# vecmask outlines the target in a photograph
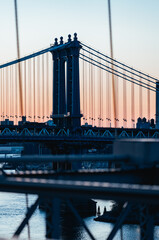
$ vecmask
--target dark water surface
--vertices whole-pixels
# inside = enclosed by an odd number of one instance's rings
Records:
[[[25,195],[21,194],[5,193],[0,193],[0,237],[11,238],[16,229],[23,219],[25,215],[26,209],[26,199]],[[83,227],[78,224],[75,220],[71,218],[67,218],[62,220],[64,226],[62,229],[62,240],[88,240],[90,239]],[[45,239],[45,213],[38,209],[33,216],[30,221],[30,225],[31,239]],[[97,222],[92,219],[95,217],[89,217],[85,219],[85,222],[97,240],[102,240],[106,238],[111,230],[113,225],[108,223]],[[123,239],[128,240],[139,240],[139,230],[138,226],[134,225],[123,225]],[[105,205],[108,210],[109,206],[109,202],[103,201],[98,201],[98,205],[100,205],[102,212]],[[37,197],[33,195],[29,195],[29,205],[33,203]],[[155,240],[159,239],[159,227],[155,227]],[[27,228],[21,234],[21,239],[27,239]],[[119,230],[114,240],[121,240],[121,234]]]

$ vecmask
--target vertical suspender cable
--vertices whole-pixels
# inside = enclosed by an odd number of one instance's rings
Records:
[[[5,76],[5,86],[6,90],[5,88],[6,100],[6,110],[5,115],[7,119],[8,117],[8,113],[7,115],[8,111],[8,68],[5,68],[6,71],[4,72],[6,73]]]
[[[35,121],[36,112],[35,105],[35,100],[36,96],[34,95],[36,95],[35,90],[35,58],[33,58],[33,93],[34,97],[33,95],[34,105],[34,113],[33,111],[34,117],[34,123]]]
[[[6,67],[4,70],[4,103],[5,107],[4,108],[4,114],[6,119],[7,113],[7,101],[8,103],[7,95],[8,97],[7,88],[7,81],[8,81],[7,77],[7,73],[8,69]]]
[[[91,63],[91,105],[92,119],[92,127],[93,125],[94,116],[93,107],[93,73],[92,69],[93,67]]]
[[[2,98],[2,68],[0,71],[0,101]],[[0,120],[1,122],[2,110],[2,101],[0,104]]]
[[[1,70],[3,71],[2,84],[2,110],[3,108],[2,113],[3,117],[2,115],[3,119],[4,121],[4,109],[5,111],[4,104],[4,92],[5,94],[4,89],[5,91],[4,84],[4,68]]]
[[[5,100],[6,96],[6,69],[4,69],[4,76],[3,74],[4,80],[4,85],[3,83],[4,89],[4,117],[6,117],[6,98]]]
[[[89,64],[89,120],[90,118],[89,122],[91,119],[91,64]],[[90,54],[89,52],[89,56],[90,58]]]
[[[24,61],[24,88],[25,100],[24,99],[25,103],[25,117],[26,115],[26,111],[27,113],[26,108],[26,61]]]
[[[150,91],[151,90],[147,89],[147,109],[148,113],[147,114],[148,120],[150,120]],[[150,86],[150,83],[149,84]]]
[[[127,119],[127,105],[126,102],[127,104],[127,100],[126,91],[127,91],[126,86],[126,82],[123,78],[123,126],[126,127],[127,127],[127,123],[126,125]],[[124,71],[123,74],[124,76]]]
[[[29,61],[27,61],[26,64],[26,90],[25,88],[26,94],[26,118],[27,120],[29,113],[28,115],[29,111],[29,90],[31,89],[28,88],[29,80]]]
[[[40,57],[38,57],[37,62],[37,110],[38,120],[40,117],[40,106],[39,108],[40,104],[40,86],[39,88],[40,84],[40,76],[39,78],[40,74],[39,75],[40,67]]]
[[[102,98],[101,91],[101,86],[102,88],[101,83],[101,68],[98,69],[99,73],[99,127],[101,127],[101,117],[102,119],[101,114],[101,105],[102,101],[101,96]],[[100,62],[101,64],[101,59]]]
[[[107,71],[106,73],[106,100],[107,108],[106,108],[107,110],[106,115],[106,119],[108,122],[108,127],[110,127],[109,123],[111,123],[111,90],[109,77],[109,73]]]
[[[10,66],[9,69],[8,85],[9,92],[8,101],[8,114],[10,121],[11,119],[11,99],[10,101],[11,97],[11,67],[13,66]]]
[[[5,68],[1,69],[2,73],[2,81],[1,79],[2,83],[2,88],[1,92],[2,96],[1,100],[2,102],[1,104],[2,108],[1,106],[2,110],[2,114],[1,112],[2,116],[2,120],[3,120],[4,110],[4,69]]]
[[[118,82],[118,76],[115,76],[115,96],[116,104],[115,102],[116,112],[116,120],[117,124],[116,122],[116,127],[118,127],[119,118],[118,109],[118,104],[119,98],[118,94],[119,96]]]
[[[12,76],[13,82],[12,80],[13,84],[12,95],[13,96],[12,103],[12,116],[14,121],[15,117],[15,66],[11,66],[13,67]]]
[[[49,56],[47,52],[46,54],[46,76],[47,84],[46,82],[47,86],[47,90],[46,103],[47,114],[46,114],[48,118],[49,116],[49,57],[48,59]]]
[[[28,60],[28,116],[30,119],[31,117],[32,103],[31,88],[29,88],[30,85],[31,87],[31,60]]]
[[[11,75],[10,77],[11,73],[11,65],[8,69],[9,72],[8,77],[8,116],[10,120],[10,96],[11,90],[10,81]]]
[[[104,119],[103,112],[103,104],[104,106],[103,102],[104,104],[103,93],[103,72],[101,69],[101,114],[102,128],[103,126],[103,117]]]
[[[110,43],[111,57],[112,61],[111,59],[112,65],[111,64],[112,69],[112,73],[113,73],[114,66],[113,63],[113,49],[112,34],[112,30],[111,15],[111,9],[110,0],[108,0],[108,7],[109,19],[109,23],[110,39]],[[115,83],[114,74],[112,74],[112,87],[113,101],[113,108],[114,120],[114,124],[116,128],[116,102],[115,87]]]
[[[14,113],[15,119],[16,124],[17,122],[17,103],[18,105],[17,100],[17,63],[15,66],[15,103],[14,101],[15,107],[15,115]]]
[[[85,110],[84,105],[85,107],[84,102],[85,93],[84,90],[85,90],[84,87],[85,78],[84,77],[84,70],[85,72],[84,63],[85,65],[84,61],[85,62],[83,59],[83,97],[82,95],[83,99],[83,116],[85,120]],[[83,51],[83,56],[84,54],[84,49]],[[84,56],[83,57],[84,59]]]
[[[17,56],[19,60],[20,57],[20,51],[19,38],[19,34],[18,19],[17,4],[17,0],[14,0],[15,14],[16,31],[16,35],[17,47]],[[24,116],[23,115],[23,105],[22,90],[22,86],[21,71],[21,66],[19,62],[18,65],[18,72],[19,86],[20,102],[19,101],[20,107],[20,115]]]
[[[86,122],[88,117],[87,113],[88,115],[87,110],[87,101],[88,103],[87,94],[87,79],[88,81],[87,77],[88,73],[87,75],[87,65],[86,63],[85,74],[85,101],[86,105],[85,110],[85,120]]]
[[[42,56],[42,92],[43,106],[43,117],[42,118],[44,122],[45,112],[44,113],[45,109],[44,111],[45,106],[45,102],[44,89],[44,53]]]
[[[1,100],[0,107],[0,121],[2,121],[2,100],[1,102],[2,98],[2,68],[0,71],[0,102]]]
[[[6,79],[5,77],[6,85],[6,118],[8,118],[8,98],[9,94],[8,81],[9,78],[8,73],[9,68],[7,66],[6,71]]]
[[[13,119],[13,105],[14,107],[13,103],[14,99],[13,93],[14,95],[14,85],[13,70],[13,64],[11,67],[11,77],[10,82],[11,80],[10,86],[11,84],[11,89],[10,104],[10,109],[11,107],[10,114]]]
[[[139,117],[142,118],[142,86],[139,86]],[[141,76],[140,78],[140,85],[142,85]]]
[[[93,66],[91,63],[91,78],[92,86],[91,91],[91,95],[92,109],[92,127],[94,124],[94,97],[95,99],[94,90],[94,79],[93,70]]]
[[[134,94],[134,84],[132,79],[131,88],[131,116],[132,126],[134,129],[135,115],[135,109]],[[132,76],[133,78],[133,75]]]

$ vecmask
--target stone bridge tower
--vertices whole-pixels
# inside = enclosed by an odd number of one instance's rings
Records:
[[[79,127],[81,124],[80,103],[80,98],[79,75],[79,52],[81,48],[80,43],[77,38],[77,34],[75,32],[73,41],[71,39],[71,35],[68,35],[68,42],[63,43],[63,37],[60,38],[60,42],[59,45],[56,37],[55,41],[54,46],[58,46],[51,51],[53,58],[53,113],[52,117],[54,121],[54,123],[61,127]]]

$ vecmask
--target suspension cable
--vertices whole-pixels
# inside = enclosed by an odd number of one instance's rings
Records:
[[[113,62],[115,62],[129,69],[134,71],[147,77],[156,81],[159,81],[159,79],[158,79],[147,74],[136,69],[134,69],[134,68],[127,65],[115,59],[113,59],[110,57],[109,57],[106,55],[102,53],[97,50],[96,50],[91,47],[87,45],[82,42],[80,42],[82,46],[84,46],[90,50],[94,51],[94,52],[98,53],[103,56],[111,60],[113,60]]]
[[[140,81],[136,82],[135,82],[131,80],[121,76],[121,75],[114,73],[115,72],[112,73],[112,71],[108,70],[103,67],[101,67],[98,65],[90,61],[89,60],[91,59],[87,60],[83,58],[81,56],[80,59],[81,59],[89,63],[90,63],[95,66],[101,68],[101,69],[115,75],[128,81],[140,86],[150,90],[154,92],[159,92],[156,88],[155,91],[153,88],[144,86],[144,85],[139,84],[141,83],[137,83]],[[133,77],[132,79],[134,80]]]
[[[114,63],[107,60],[91,52],[89,53],[96,57],[112,65],[121,69],[122,70],[134,75],[147,81],[153,83],[151,84],[156,84],[156,81],[153,81],[151,80],[141,76],[141,74],[137,74],[122,67],[116,64],[114,64]],[[84,51],[88,53],[88,52],[90,52],[85,49],[83,49]],[[133,72],[134,71],[136,70],[132,68]]]
[[[120,74],[123,75],[123,73],[119,72],[120,71],[114,69],[112,73],[111,69],[112,71],[112,68],[95,60],[94,59],[89,57],[85,55],[84,56],[90,60],[91,60],[90,63],[93,61],[99,65],[95,65],[98,67],[103,66],[109,69],[109,71],[107,70],[105,70],[113,74],[120,77],[120,75],[118,75],[119,73]],[[155,89],[153,90],[156,91],[156,87],[152,86],[151,86],[146,83],[142,83],[142,87],[143,85],[144,84],[144,87],[147,87],[151,89]],[[125,74],[124,74],[124,76],[134,80],[135,81],[139,83],[141,83],[141,81],[131,77],[132,76],[129,76]],[[84,55],[80,53],[81,57],[82,56]],[[117,75],[114,72],[118,73]],[[86,59],[83,60],[86,61]]]
[[[110,46],[111,60],[111,64],[112,74],[113,72],[114,71],[113,58],[113,47],[112,34],[112,30],[111,15],[111,7],[110,0],[108,0],[108,7],[109,21],[110,41]],[[113,105],[114,121],[115,119],[114,124],[116,128],[117,111],[116,91],[114,90],[116,90],[114,74],[113,73],[112,75],[112,89],[113,101]]]
[[[148,114],[147,117],[148,115],[148,120],[150,120],[150,92],[151,91],[147,90],[147,108]]]
[[[131,115],[132,127],[134,127],[135,117],[135,111],[134,96],[134,82],[132,82],[131,85]]]
[[[142,118],[142,87],[141,87],[139,89],[139,117]],[[141,86],[142,86],[141,78],[140,77],[140,82]]]
[[[20,59],[20,51],[19,38],[19,34],[18,19],[17,4],[17,0],[14,0],[15,12],[15,17],[16,29],[16,33],[17,49],[17,58]],[[22,90],[22,86],[21,71],[21,66],[19,61],[18,66],[18,71],[19,87],[20,101],[19,105],[20,103],[20,113],[23,117],[23,103]]]

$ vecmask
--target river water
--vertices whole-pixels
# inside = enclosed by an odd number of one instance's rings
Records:
[[[26,209],[26,198],[24,194],[4,193],[0,193],[0,237],[11,238],[16,229],[23,219],[25,215]],[[89,237],[85,231],[82,226],[80,226],[77,222],[73,220],[67,221],[64,220],[64,226],[62,229],[62,240],[89,240]],[[37,209],[35,213],[32,217],[30,221],[30,227],[31,239],[36,240],[41,240],[45,239],[45,213]],[[85,222],[97,240],[101,240],[106,239],[112,229],[113,225],[108,223],[97,222],[92,219],[95,217],[89,217],[84,219]],[[123,240],[139,240],[139,227],[135,225],[124,225],[122,229],[123,231]],[[108,210],[110,202],[98,200],[97,203],[101,208],[102,212],[106,205]],[[25,228],[20,237],[20,239],[27,239],[28,235],[27,227]],[[29,206],[33,203],[37,197],[33,195],[29,195]],[[159,239],[159,227],[155,227],[155,240]],[[121,240],[121,233],[119,230],[114,239],[117,240]]]

